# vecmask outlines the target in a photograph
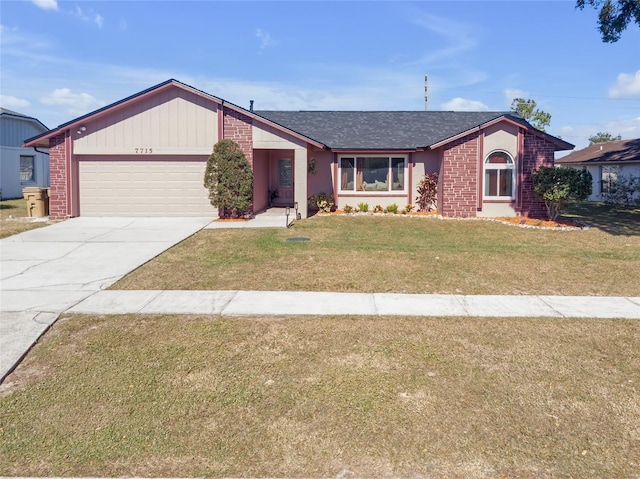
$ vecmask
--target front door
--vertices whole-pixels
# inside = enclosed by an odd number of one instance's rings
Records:
[[[294,202],[293,197],[293,163],[291,159],[284,158],[276,159],[275,172],[276,176],[273,180],[271,189],[274,192],[272,202],[273,205],[288,206],[293,206]]]

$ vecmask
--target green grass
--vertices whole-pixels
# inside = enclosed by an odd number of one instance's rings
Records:
[[[333,477],[348,471],[349,477],[605,478],[635,478],[640,467],[640,368],[640,322],[624,320],[595,320],[471,318],[377,318],[365,317],[230,318],[161,316],[70,316],[57,322],[0,389],[0,476],[281,477]]]
[[[4,238],[33,229],[42,227],[48,224],[45,222],[34,222],[28,219],[27,204],[26,200],[22,199],[13,199],[9,200],[4,200],[0,201],[0,238]]]
[[[640,264],[640,210],[627,210],[623,213],[600,213],[596,222],[585,217],[584,210],[572,209],[572,217],[595,225],[589,229],[573,231],[529,229],[487,221],[445,221],[432,218],[382,217],[315,217],[295,223],[290,229],[234,230],[204,230],[156,258],[114,285],[114,289],[157,289],[224,290],[230,289],[421,293],[606,295],[640,296],[640,283],[637,279]],[[288,237],[308,237],[311,241],[299,243],[286,242]]]

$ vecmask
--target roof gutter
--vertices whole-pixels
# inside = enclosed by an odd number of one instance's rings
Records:
[[[49,152],[45,152],[45,151],[38,150],[38,148],[37,146],[33,146],[33,149],[38,153],[43,154],[49,156],[50,154]]]

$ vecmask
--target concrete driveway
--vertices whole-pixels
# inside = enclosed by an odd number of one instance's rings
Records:
[[[0,369],[0,382],[35,341],[55,320],[59,314],[95,293],[108,287],[127,274],[169,248],[195,233],[211,222],[212,218],[89,218],[79,217],[0,240],[0,347],[2,351]]]

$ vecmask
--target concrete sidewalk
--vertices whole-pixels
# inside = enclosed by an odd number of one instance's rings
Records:
[[[501,317],[615,318],[628,319],[640,319],[640,297],[616,297],[534,296],[407,294],[379,293],[368,294],[361,293],[305,292],[279,291],[119,291],[107,290],[98,292],[69,309],[68,313],[111,314],[187,314],[240,315],[381,315]]]

